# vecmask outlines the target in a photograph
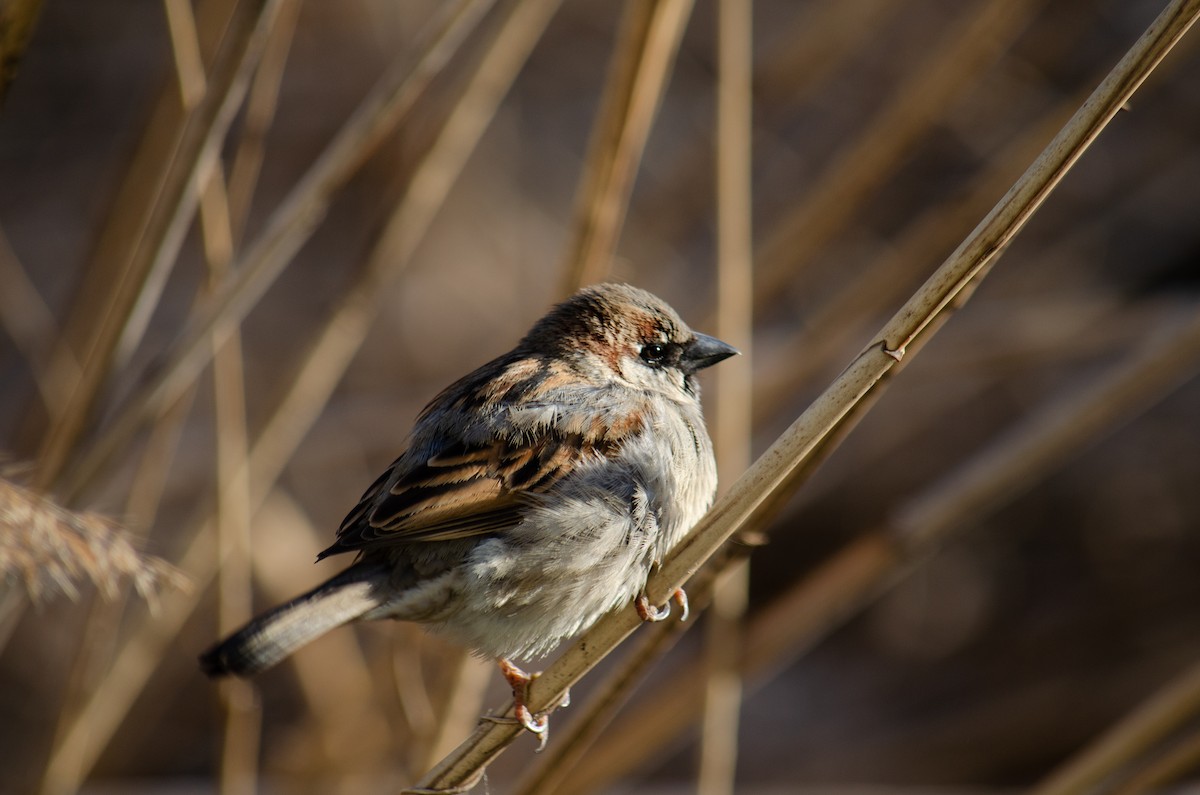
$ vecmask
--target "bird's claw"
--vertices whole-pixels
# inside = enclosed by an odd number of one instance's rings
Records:
[[[642,621],[649,622],[659,622],[669,617],[671,611],[669,602],[660,607],[651,605],[647,596],[643,593],[635,601],[635,608]],[[680,606],[681,612],[680,621],[686,621],[690,613],[688,600],[685,592],[682,588],[678,588],[671,594],[671,600]]]
[[[514,718],[485,716],[485,719],[499,723],[516,723],[539,738],[538,752],[544,749],[548,740],[549,732],[548,713],[534,714],[528,707],[526,703],[529,683],[540,673],[527,673],[506,659],[500,658],[498,662],[502,673],[512,688],[514,703]],[[564,693],[560,706],[567,706],[570,702],[569,690]]]

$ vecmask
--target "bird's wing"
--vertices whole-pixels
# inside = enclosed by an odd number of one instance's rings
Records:
[[[497,533],[518,523],[521,512],[533,496],[545,493],[583,462],[614,455],[628,436],[638,428],[633,422],[615,430],[610,423],[573,423],[568,429],[560,423],[541,424],[484,445],[455,441],[415,467],[402,456],[376,481],[342,523],[335,543],[320,556],[392,543],[443,541]]]

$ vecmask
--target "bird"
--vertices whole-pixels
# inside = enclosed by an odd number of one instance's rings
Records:
[[[532,676],[517,665],[540,659],[612,611],[633,603],[643,621],[666,619],[671,605],[651,606],[644,591],[648,576],[711,506],[717,487],[715,459],[702,414],[697,372],[738,353],[731,345],[691,329],[668,304],[647,291],[625,284],[602,284],[582,289],[549,310],[512,349],[445,388],[418,414],[403,452],[366,491],[340,525],[334,541],[317,559],[353,552],[353,564],[321,585],[259,616],[199,656],[202,670],[210,676],[251,676],[267,670],[322,634],[351,621],[389,619],[417,622],[496,662],[513,692],[516,721],[545,740],[549,717],[530,713],[525,699]],[[672,595],[686,616],[686,596],[681,589]]]

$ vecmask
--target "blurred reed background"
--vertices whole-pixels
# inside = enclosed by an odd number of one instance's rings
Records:
[[[1167,3],[1147,0],[757,0],[592,0],[51,2],[0,0],[0,419],[7,478],[1,489],[0,792],[398,792],[454,746],[506,695],[494,670],[408,625],[371,625],[337,631],[254,683],[216,686],[199,675],[195,654],[251,613],[326,578],[342,561],[311,565],[347,509],[398,451],[414,415],[443,385],[507,348],[574,284],[626,279],[662,295],[697,327],[723,336],[749,353],[704,385],[725,487],[797,416],[978,222]],[[996,790],[1040,784],[1040,793],[1147,791],[1194,778],[1200,766],[1200,382],[1200,222],[1200,58],[1187,36],[1088,152],[969,302],[768,526],[733,547],[743,559],[715,590],[716,609],[694,623],[590,746],[571,731],[598,701],[604,670],[578,686],[541,758],[525,738],[490,769],[485,792],[730,792]]]

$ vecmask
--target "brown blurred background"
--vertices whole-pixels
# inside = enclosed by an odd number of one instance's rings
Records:
[[[282,213],[288,197],[392,63],[406,75],[451,5],[367,0],[266,3],[201,0],[193,11],[210,92],[225,55],[213,42],[260,24],[266,47],[216,152],[228,190],[215,193],[203,168],[205,226],[181,199],[179,245],[161,244],[161,292],[139,287],[146,331],[128,330],[102,369],[77,435],[53,435],[65,415],[60,338],[82,359],[127,268],[171,196],[168,187],[208,100],[186,72],[188,2],[46,1],[0,107],[0,384],[0,433],[13,476],[72,506],[107,513],[194,580],[190,595],[167,589],[151,614],[135,594],[104,601],[92,590],[17,608],[0,659],[0,792],[233,792],[258,779],[266,792],[396,792],[467,734],[477,713],[505,702],[495,671],[404,625],[339,630],[249,687],[223,691],[198,673],[194,656],[253,605],[259,610],[329,575],[342,561],[310,564],[362,490],[398,454],[415,413],[446,383],[506,349],[562,294],[579,225],[578,196],[615,46],[644,2],[495,3],[468,30],[407,113],[346,171],[310,238],[286,237],[298,249],[241,322],[234,351],[207,365],[86,471],[78,468],[144,386],[169,367],[188,331]],[[961,312],[915,357],[866,419],[767,529],[770,542],[752,553],[748,621],[857,538],[921,532],[935,515],[944,539],[893,570],[823,632],[754,667],[740,712],[736,792],[943,787],[975,791],[1030,786],[1197,660],[1200,649],[1200,359],[1194,324],[1200,302],[1200,60],[1194,32],[1173,52],[1063,182]],[[729,341],[753,353],[728,377],[750,379],[754,455],[769,445],[978,222],[1165,5],[1158,0],[810,0],[753,2],[753,336]],[[719,30],[715,2],[677,5],[680,45],[657,43],[668,69],[613,256],[587,276],[631,281],[665,297],[696,327],[716,332],[715,113]],[[317,366],[337,386],[283,451],[279,477],[216,491],[267,428],[335,312],[365,332]],[[661,730],[629,771],[604,754],[604,743],[646,721],[618,719],[560,791],[687,792],[696,775],[697,733]],[[705,653],[691,631],[632,699],[650,705]],[[539,759],[524,738],[489,773],[488,792],[507,792]],[[1179,733],[1137,760],[1197,745],[1197,718],[1183,716]],[[587,705],[594,675],[554,719],[557,734]],[[1053,435],[1109,406],[1120,408],[1068,439]],[[1111,374],[1146,360],[1159,367],[1131,377],[1118,394]],[[1013,445],[1023,439],[1057,440],[1043,459]],[[458,116],[464,108],[486,121],[476,144]],[[977,473],[986,497],[962,504],[967,474]],[[494,117],[476,75],[481,62],[493,83]],[[49,438],[61,439],[61,465],[47,464]],[[38,5],[0,0],[1,14]]]

